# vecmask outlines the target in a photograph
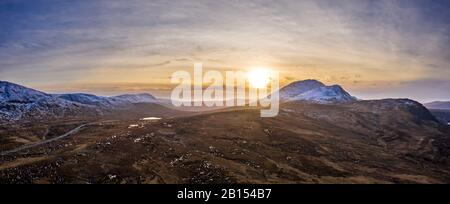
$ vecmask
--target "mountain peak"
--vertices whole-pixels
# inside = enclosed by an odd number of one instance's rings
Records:
[[[280,91],[280,96],[281,100],[286,101],[303,101],[317,103],[337,103],[348,102],[358,100],[347,92],[339,85],[327,86],[321,82],[317,80],[311,79],[307,79],[309,80],[297,81],[292,83],[284,87]]]
[[[306,79],[308,80],[296,81],[291,83],[286,86],[283,87],[280,91],[280,98],[283,100],[288,100],[293,97],[298,96],[298,95],[317,88],[326,86],[323,83],[317,80],[311,79]]]
[[[315,87],[313,88],[325,86],[326,85],[317,80],[313,79],[307,79],[305,80],[297,81],[293,82],[286,86],[284,87],[287,88],[291,87],[302,88],[306,88],[304,89]]]

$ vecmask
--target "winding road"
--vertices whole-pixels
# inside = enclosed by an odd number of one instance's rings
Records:
[[[62,135],[46,140],[40,142],[22,146],[15,149],[10,150],[6,151],[0,152],[1,157],[2,156],[14,153],[31,148],[45,144],[67,137],[78,132],[86,126],[87,126],[87,124],[83,124],[73,129]]]

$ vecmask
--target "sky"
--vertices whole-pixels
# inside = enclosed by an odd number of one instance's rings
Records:
[[[75,1],[53,0],[1,0],[0,5],[0,80],[9,81],[52,93],[75,92],[85,92],[103,95],[113,95],[122,93],[149,92],[159,96],[167,94],[171,90],[170,77],[173,72],[180,70],[192,70],[194,63],[201,62],[205,68],[219,70],[247,70],[257,66],[280,71],[282,86],[297,80],[316,79],[328,84],[338,84],[360,99],[395,98],[409,98],[424,102],[439,100],[450,100],[450,0],[253,0],[240,1],[236,0],[81,0]]]

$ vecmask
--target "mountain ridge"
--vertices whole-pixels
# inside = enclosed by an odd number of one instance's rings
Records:
[[[50,94],[8,82],[0,81],[0,120],[17,121],[22,119],[45,118],[62,118],[79,114],[96,115],[102,115],[103,113],[123,109],[134,104],[145,103],[153,103],[158,104],[158,99],[151,95],[146,93],[136,94],[127,94],[108,97],[91,94],[81,93],[57,94]],[[338,85],[327,86],[321,82],[313,79],[298,81],[292,83],[280,89],[280,97],[283,102],[300,102],[326,104],[331,104],[352,103],[360,101],[351,95]],[[401,103],[410,103],[419,104],[419,103],[409,99],[409,101],[399,101],[402,99],[391,99]],[[394,107],[393,103],[386,103],[388,108]],[[376,107],[375,110],[381,107]]]
[[[81,93],[71,94],[50,94],[10,82],[0,81],[0,120],[9,121],[13,121],[39,119],[50,119],[72,117],[76,117],[79,115],[86,115],[90,117],[98,115],[102,115],[105,110],[126,107],[133,104],[142,103],[156,103],[156,98],[149,94],[128,94],[110,97],[97,96],[97,95]]]

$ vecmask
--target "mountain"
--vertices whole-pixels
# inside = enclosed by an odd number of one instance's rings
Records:
[[[157,99],[153,96],[149,94],[144,93],[142,94],[129,94],[121,95],[109,98],[111,99],[123,102],[130,103],[152,103],[156,101]]]
[[[135,104],[144,103],[156,103],[156,98],[149,94],[130,94],[111,97],[106,97],[80,93],[76,94],[49,94],[9,82],[0,81],[0,121],[20,121],[22,122],[38,120],[48,120],[64,118],[64,119],[77,118],[90,118],[100,116],[106,113],[114,112],[120,108],[127,109],[134,108]]]
[[[302,101],[306,102],[327,104],[336,103],[342,103],[347,102],[356,101],[357,99],[344,90],[341,86],[337,85],[327,86],[321,82],[316,80],[309,79],[307,80],[294,82],[284,87],[280,91],[280,99],[283,101]]]
[[[54,95],[60,98],[74,102],[80,103],[86,105],[95,106],[101,108],[117,108],[127,106],[131,104],[146,103],[153,103],[158,100],[150,94],[129,94],[110,97],[97,96],[90,94],[78,93],[76,94],[68,94]]]
[[[0,81],[0,103],[27,103],[38,100],[38,99],[47,98],[51,96],[42,92],[19,85],[3,81]]]
[[[43,119],[68,118],[75,117],[81,114],[92,116],[92,111],[90,108],[81,106],[72,102],[57,98],[51,95],[19,85],[8,82],[0,81],[0,121],[16,121],[20,120],[25,123],[29,119]]]
[[[433,102],[423,104],[428,108],[431,109],[433,109],[450,110],[450,101],[437,101]]]

